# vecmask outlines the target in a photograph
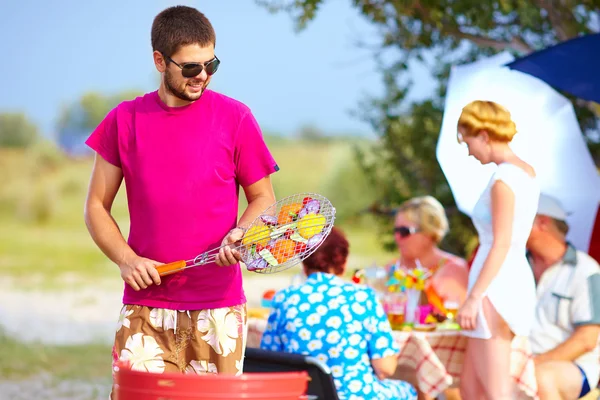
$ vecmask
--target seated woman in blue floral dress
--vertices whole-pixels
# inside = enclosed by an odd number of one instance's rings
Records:
[[[399,349],[392,336],[391,328],[381,305],[377,299],[373,290],[365,286],[345,282],[337,276],[344,274],[349,248],[348,241],[338,229],[334,228],[326,240],[303,264],[307,277],[306,282],[282,290],[274,296],[267,328],[262,337],[261,348],[274,351],[282,351],[312,356],[330,367],[340,399],[354,400],[417,399],[416,391],[411,385],[403,381],[387,379],[396,371]]]

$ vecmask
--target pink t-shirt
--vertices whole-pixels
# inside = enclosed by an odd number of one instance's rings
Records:
[[[186,106],[172,108],[164,105],[156,91],[120,104],[111,111],[91,135],[86,143],[107,161],[122,169],[127,193],[130,221],[129,245],[140,256],[166,263],[181,260],[188,260],[207,250],[220,246],[222,239],[237,224],[239,185],[246,187],[275,172],[278,168],[265,143],[260,129],[249,108],[237,101],[207,89],[200,99]],[[125,283],[123,303],[179,310],[195,310],[221,308],[245,303],[240,266],[219,267],[214,263],[183,271],[163,278],[160,286],[153,285],[137,292]]]

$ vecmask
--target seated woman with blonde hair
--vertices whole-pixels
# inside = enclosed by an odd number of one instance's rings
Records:
[[[401,257],[393,264],[389,266],[391,274],[395,268],[413,269],[419,264],[428,270],[432,275],[429,282],[442,301],[449,301],[458,302],[457,307],[465,300],[468,286],[468,268],[465,260],[442,250],[438,246],[449,230],[449,225],[443,206],[432,195],[413,198],[403,203],[397,210],[394,227],[395,239]]]
[[[304,269],[308,277],[305,282],[282,290],[274,296],[271,313],[260,347],[267,350],[308,355],[326,364],[331,370],[340,399],[355,400],[416,400],[416,391],[411,385],[404,381],[387,379],[394,375],[398,362],[399,349],[394,340],[389,322],[373,290],[365,286],[347,282],[339,278],[345,271],[349,248],[348,241],[336,227],[319,248],[304,261]]]

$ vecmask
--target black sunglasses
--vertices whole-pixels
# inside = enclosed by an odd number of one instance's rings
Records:
[[[394,232],[398,234],[403,238],[405,238],[409,236],[418,232],[419,231],[416,227],[396,226],[398,227],[394,227]]]
[[[163,54],[163,57],[177,66],[181,69],[182,76],[186,78],[192,78],[200,74],[204,70],[206,70],[207,75],[211,76],[216,73],[220,64],[220,60],[216,56],[212,59],[204,63],[198,63],[192,62],[184,63],[180,64],[171,59],[170,57]]]

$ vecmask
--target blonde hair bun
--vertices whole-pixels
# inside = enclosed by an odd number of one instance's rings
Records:
[[[477,136],[481,131],[485,130],[493,141],[510,142],[517,132],[516,126],[511,118],[511,114],[506,108],[499,104],[491,101],[476,100],[466,105],[463,109],[458,121],[458,128],[463,136]]]

